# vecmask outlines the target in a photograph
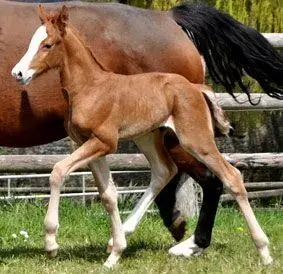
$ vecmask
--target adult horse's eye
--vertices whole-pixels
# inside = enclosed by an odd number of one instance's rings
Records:
[[[49,49],[53,46],[50,44],[45,44],[44,47],[48,49]]]

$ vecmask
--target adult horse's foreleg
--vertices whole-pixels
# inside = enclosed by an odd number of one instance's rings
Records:
[[[110,147],[96,138],[92,138],[84,143],[69,156],[55,165],[50,176],[51,197],[50,198],[47,213],[45,219],[45,229],[46,233],[45,238],[45,249],[50,256],[54,256],[57,254],[58,246],[56,239],[56,233],[59,226],[59,218],[58,214],[59,202],[60,188],[66,177],[72,172],[82,166],[96,160],[97,162],[92,162],[91,166],[96,169],[96,165],[103,168],[104,173],[100,173],[106,178],[101,178],[100,182],[108,182],[108,168],[104,159],[97,160],[100,157],[110,152]],[[116,206],[117,202],[112,185],[105,184],[105,185],[98,186],[102,195],[102,199],[105,203],[109,203],[106,206],[111,216],[112,225],[114,225],[113,229],[114,243],[113,251],[106,262],[106,266],[110,266],[117,262],[126,244],[125,238],[121,224],[119,213]]]
[[[145,156],[149,162],[151,167],[151,180],[148,188],[130,214],[127,219],[123,224],[123,228],[126,235],[131,234],[135,229],[138,224],[148,208],[161,190],[163,189],[170,180],[177,173],[176,167],[174,163],[168,155],[167,151],[164,149],[162,133],[158,130],[147,134],[134,140],[137,145],[139,149]],[[109,240],[108,250],[112,250],[112,239]]]

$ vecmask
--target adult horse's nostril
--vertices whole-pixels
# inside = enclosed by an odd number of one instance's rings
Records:
[[[17,75],[18,78],[22,78],[22,72],[20,70]]]

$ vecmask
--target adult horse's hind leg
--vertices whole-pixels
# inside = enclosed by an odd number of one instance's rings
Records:
[[[186,100],[176,100],[175,110],[175,114],[173,118],[177,135],[183,148],[194,155],[197,159],[206,165],[210,171],[214,173],[222,182],[228,190],[235,198],[245,218],[252,237],[264,264],[268,264],[272,262],[272,259],[269,253],[268,244],[269,242],[267,237],[261,228],[250,206],[247,195],[240,172],[226,161],[217,149],[214,138],[210,113],[205,101],[201,94],[194,86],[189,86],[190,91],[180,95],[185,97]]]
[[[134,140],[137,145],[139,149],[145,156],[149,162],[151,167],[151,179],[150,184],[145,193],[131,212],[127,219],[123,224],[124,231],[126,235],[131,234],[135,229],[138,224],[148,208],[152,203],[155,198],[158,194],[165,186],[176,173],[177,172],[176,167],[174,163],[168,155],[167,151],[164,149],[163,142],[162,134],[159,130],[155,130],[155,131],[142,136]],[[112,250],[112,239],[110,239],[108,246],[108,251]]]

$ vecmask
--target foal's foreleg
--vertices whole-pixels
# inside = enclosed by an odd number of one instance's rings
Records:
[[[58,247],[56,240],[56,233],[59,226],[59,219],[58,215],[60,188],[63,184],[64,180],[71,172],[93,160],[103,155],[107,152],[107,147],[101,142],[95,138],[89,140],[82,145],[69,156],[63,160],[55,164],[55,165],[50,176],[50,182],[51,194],[50,198],[47,212],[44,223],[45,225],[45,249],[50,257],[56,256]]]
[[[126,247],[126,242],[125,235],[123,230],[119,212],[117,201],[117,192],[107,163],[105,157],[102,157],[98,159],[89,163],[90,168],[96,181],[96,183],[102,202],[110,216],[111,226],[112,228],[113,246],[111,253],[104,265],[110,267],[115,264],[119,259],[123,251]]]
[[[150,184],[146,191],[141,198],[130,214],[127,219],[123,224],[123,228],[126,235],[131,234],[139,223],[143,216],[158,194],[163,188],[177,172],[176,166],[169,156],[164,148],[163,143],[163,138],[162,134],[159,130],[155,130],[155,131],[134,140],[137,145],[139,149],[146,157],[150,164],[151,168],[151,179]],[[112,250],[112,239],[110,239],[108,246],[108,251]]]

